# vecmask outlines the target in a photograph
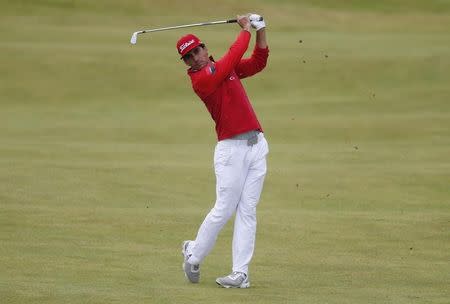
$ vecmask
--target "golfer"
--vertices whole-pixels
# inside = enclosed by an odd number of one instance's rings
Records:
[[[268,145],[264,137],[263,131],[240,80],[252,76],[265,68],[269,52],[265,34],[265,23],[259,15],[250,14],[245,16],[238,16],[237,20],[241,30],[226,54],[216,62],[209,56],[207,47],[195,36],[191,34],[181,37],[177,44],[178,53],[189,68],[187,72],[190,77],[194,91],[204,103],[214,121],[218,140],[214,155],[214,164],[216,179],[216,199],[215,204],[202,223],[195,240],[184,241],[182,245],[183,260],[183,268],[188,281],[198,284],[200,276],[200,265],[213,247],[220,231],[231,217],[235,214],[234,230],[232,248],[232,273],[228,276],[217,278],[216,283],[225,288],[246,288],[250,286],[249,277],[249,266],[254,250],[256,230],[256,208],[261,194],[266,173],[266,156],[268,152]],[[250,58],[242,59],[251,38],[251,26],[256,30],[256,44]]]

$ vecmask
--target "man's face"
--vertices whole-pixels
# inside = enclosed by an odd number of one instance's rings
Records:
[[[184,62],[193,69],[195,70],[199,70],[208,64],[210,60],[208,54],[207,48],[203,45],[200,45],[193,49],[184,56],[183,57]]]

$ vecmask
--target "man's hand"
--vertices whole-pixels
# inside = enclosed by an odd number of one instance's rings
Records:
[[[265,22],[262,17],[263,16],[257,15],[259,14],[250,13],[248,16],[250,20],[251,26],[258,31],[266,27]]]
[[[248,15],[247,17],[246,15],[242,16],[238,15],[237,18],[237,22],[243,30],[250,31],[251,25]]]

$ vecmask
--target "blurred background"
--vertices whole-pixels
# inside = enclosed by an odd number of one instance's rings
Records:
[[[0,269],[0,298],[2,303],[416,303],[448,303],[450,275],[450,73],[450,1],[388,0],[307,1],[281,0],[179,1],[0,0]],[[191,88],[184,63],[180,61],[175,47],[178,37],[193,32],[205,42],[214,58],[222,57],[240,30],[236,23],[140,35],[134,47],[129,42],[132,33],[137,30],[226,19],[253,11],[265,17],[270,51],[269,63],[262,73],[243,81],[270,144],[269,169],[258,213],[259,222],[256,250],[250,273],[253,287],[248,290],[218,290],[214,279],[231,271],[231,222],[223,229],[215,248],[202,267],[202,283],[194,286],[185,282],[181,268],[180,243],[194,237],[200,223],[214,203],[215,192],[212,160],[216,137],[211,116]]]

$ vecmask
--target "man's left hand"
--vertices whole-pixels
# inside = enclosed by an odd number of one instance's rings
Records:
[[[250,21],[252,27],[258,31],[261,29],[265,28],[266,26],[264,19],[260,15],[252,13],[248,14]]]

